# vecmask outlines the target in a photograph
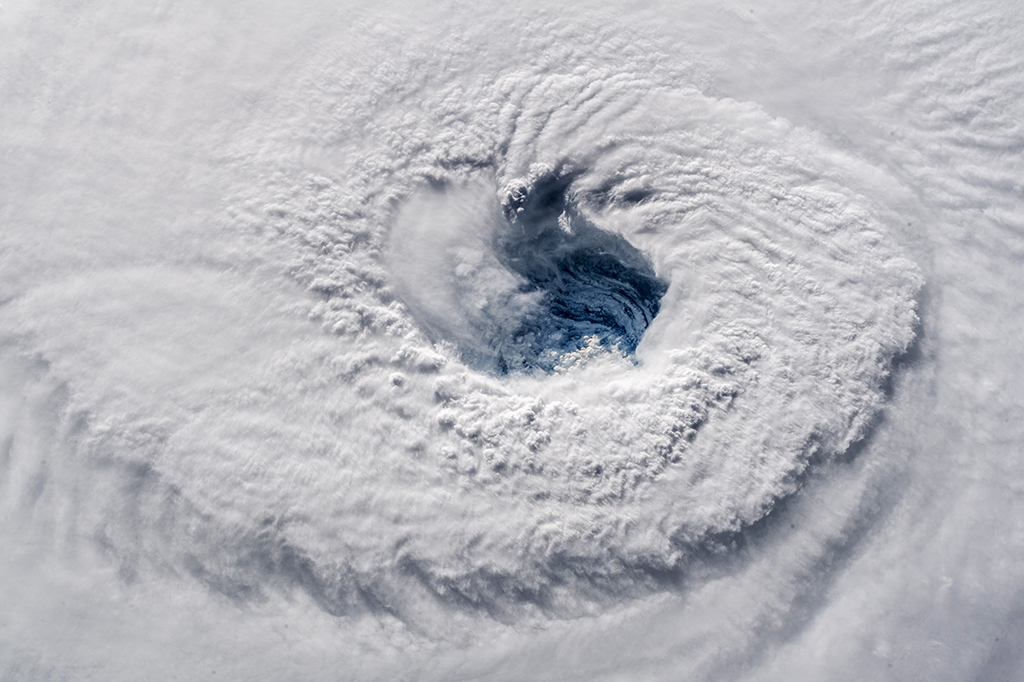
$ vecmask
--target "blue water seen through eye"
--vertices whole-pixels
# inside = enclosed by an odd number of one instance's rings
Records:
[[[499,373],[536,369],[552,372],[566,356],[596,342],[605,349],[631,358],[645,331],[660,310],[660,303],[669,285],[657,277],[649,260],[622,236],[598,228],[580,213],[571,196],[572,174],[553,172],[527,185],[518,186],[508,192],[502,206],[509,228],[496,236],[495,252],[502,265],[523,278],[522,291],[541,293],[539,307],[525,318],[496,352]]]

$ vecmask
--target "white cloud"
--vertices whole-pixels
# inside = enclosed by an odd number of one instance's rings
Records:
[[[1020,236],[1018,59],[1011,16],[993,9],[794,10],[788,7],[661,8],[628,14],[471,7],[458,12],[407,5],[348,13],[310,5],[291,10],[164,7],[151,16],[123,7],[81,9],[74,19],[21,9],[5,29],[21,46],[4,52],[4,232],[0,239],[0,334],[4,376],[0,430],[5,625],[2,677],[130,678],[147,666],[232,677],[395,679],[659,679],[896,678],[921,669],[937,679],[1012,672],[1018,586],[1016,531],[1020,394],[1016,387]],[[508,187],[536,188],[564,170],[566,198],[587,224],[627,239],[669,286],[632,362],[593,343],[566,356],[556,373],[489,373],[469,356],[490,352],[544,305],[503,262],[501,201]]]

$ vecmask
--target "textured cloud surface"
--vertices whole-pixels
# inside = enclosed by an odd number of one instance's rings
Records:
[[[1012,679],[1019,675],[1022,595],[1020,354],[1024,53],[1014,44],[1024,16],[999,3],[861,3],[842,8],[724,5],[505,7],[497,3],[221,7],[190,3],[41,6],[24,1],[0,13],[0,510],[0,679],[623,679]]]

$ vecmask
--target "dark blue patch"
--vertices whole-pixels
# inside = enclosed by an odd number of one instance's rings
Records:
[[[660,310],[660,301],[669,286],[655,274],[649,261],[621,236],[598,229],[580,213],[569,194],[574,175],[562,172],[543,176],[532,185],[511,191],[502,204],[509,229],[496,237],[495,251],[501,264],[524,278],[522,293],[541,292],[541,309],[525,318],[496,352],[497,370],[502,373],[535,369],[552,371],[565,353],[580,350],[593,336],[608,350],[616,349],[628,358],[633,354],[645,330]]]

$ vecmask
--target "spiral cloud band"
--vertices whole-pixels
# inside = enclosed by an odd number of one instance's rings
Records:
[[[3,227],[0,246],[0,540],[4,547],[0,679],[424,679],[987,679],[1012,678],[1022,659],[1012,649],[1022,585],[1016,491],[1024,475],[1007,455],[1023,442],[1013,329],[1019,331],[1020,179],[1021,52],[1010,40],[1022,18],[993,2],[968,11],[948,3],[867,3],[840,9],[698,4],[608,8],[407,3],[231,7],[192,3],[43,6],[26,0],[2,14]]]

